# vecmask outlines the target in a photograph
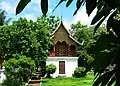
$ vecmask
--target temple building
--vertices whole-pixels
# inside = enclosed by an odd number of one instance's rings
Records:
[[[55,73],[51,75],[54,77],[64,76],[67,77],[71,77],[74,71],[78,65],[78,58],[80,57],[77,57],[77,50],[78,46],[81,46],[81,44],[73,38],[70,32],[65,27],[63,24],[62,20],[60,20],[58,27],[54,30],[52,34],[51,34],[53,42],[53,46],[51,48],[49,57],[47,58],[47,62],[45,63],[49,64],[53,64],[56,65],[57,69]]]

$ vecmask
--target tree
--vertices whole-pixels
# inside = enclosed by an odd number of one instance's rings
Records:
[[[85,25],[83,25],[79,22],[75,24],[72,24],[71,27],[72,33],[74,38],[81,43],[84,42],[82,48],[82,50],[87,49],[87,48],[90,43],[96,41],[94,39],[93,32],[93,28],[91,28],[93,27],[89,28]]]
[[[93,60],[92,55],[91,57],[88,53],[87,55],[87,50],[90,46],[95,40],[93,34],[93,29],[88,28],[86,25],[83,25],[79,22],[75,23],[77,24],[72,24],[71,27],[70,31],[71,30],[70,32],[74,35],[73,36],[78,42],[82,43],[83,41],[83,45],[78,48],[78,53],[79,57],[78,62],[78,66],[83,66],[87,67]]]
[[[94,29],[93,25],[92,27],[87,27],[86,25],[82,25],[79,21],[78,23],[74,24],[71,25],[71,31],[73,35],[74,38],[81,43],[83,42],[83,46],[80,46],[78,49],[78,53],[80,57],[78,60],[78,65],[81,66],[87,66],[92,62],[94,58],[93,57],[95,56],[88,54],[88,50],[91,46],[96,40],[98,36],[102,34],[106,34],[106,31],[104,26],[101,26],[99,30],[97,31],[95,35],[93,35]]]
[[[42,19],[48,23],[50,27],[49,30],[50,33],[54,31],[57,27],[59,23],[60,20],[59,17],[53,16],[54,15],[49,16],[43,15],[39,18]]]
[[[52,29],[50,32],[52,32],[56,29],[58,25],[60,20],[59,17],[52,16],[48,16],[50,17],[47,17],[47,20]]]
[[[18,21],[14,21],[12,25],[8,26],[7,25],[5,26],[0,27],[0,56],[5,58],[5,60],[8,60],[13,57],[11,56],[14,54],[19,54],[27,56],[25,57],[30,57],[31,59],[35,61],[37,69],[40,67],[41,68],[41,72],[43,72],[44,74],[45,70],[46,60],[49,53],[49,46],[51,45],[51,41],[48,30],[49,30],[49,26],[50,27],[47,22],[40,18],[35,22],[31,21],[32,20],[28,21],[25,19],[20,18]]]

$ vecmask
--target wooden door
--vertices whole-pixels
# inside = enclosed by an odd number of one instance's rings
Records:
[[[65,74],[65,61],[59,61],[59,74]]]

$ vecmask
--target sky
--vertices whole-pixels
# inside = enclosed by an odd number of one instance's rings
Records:
[[[79,21],[83,24],[88,25],[90,25],[90,23],[92,19],[95,16],[96,12],[96,8],[93,12],[88,18],[88,15],[86,14],[86,10],[85,5],[81,8],[80,9],[74,17],[73,14],[76,8],[76,6],[75,1],[77,0],[74,0],[71,5],[67,8],[68,7],[64,7],[66,6],[66,2],[62,3],[52,14],[52,10],[55,8],[56,4],[61,0],[48,0],[49,2],[48,11],[47,15],[50,15],[48,16],[52,15],[60,17],[62,16],[63,22],[65,26],[69,29],[71,24],[76,23]],[[17,20],[21,17],[24,17],[28,19],[28,20],[32,20],[35,21],[38,17],[42,15],[41,9],[40,6],[40,0],[31,0],[31,1],[20,14],[16,15],[15,16],[15,12],[17,5],[20,0],[0,0],[0,5],[1,9],[5,10],[6,14],[6,19],[12,18],[12,20]]]

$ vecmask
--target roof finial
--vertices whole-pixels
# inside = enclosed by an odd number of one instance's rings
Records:
[[[62,24],[62,15],[61,13],[60,21]]]

